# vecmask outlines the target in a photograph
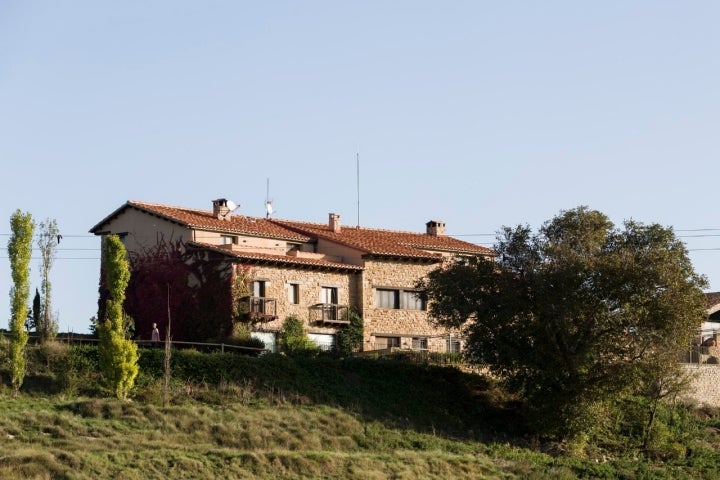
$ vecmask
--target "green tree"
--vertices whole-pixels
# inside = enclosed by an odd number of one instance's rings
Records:
[[[349,313],[349,325],[340,331],[337,336],[337,350],[343,355],[348,355],[359,350],[362,344],[364,336],[364,330],[363,319],[356,310],[351,309]]]
[[[125,291],[130,279],[130,269],[125,247],[117,235],[109,235],[104,239],[102,256],[103,272],[105,277],[104,284],[107,291],[107,299],[105,309],[105,318],[99,322],[98,332],[100,339],[99,349],[100,367],[107,386],[113,390],[118,399],[126,399],[132,387],[139,371],[137,345],[132,341],[126,338],[125,329],[126,320],[123,311],[123,304],[125,297]]]
[[[32,305],[32,309],[28,313],[28,317],[26,323],[26,329],[28,332],[32,330],[36,330],[36,319],[40,318],[42,307],[40,294],[37,288],[33,299]]]
[[[543,225],[535,235],[528,226],[504,227],[498,238],[496,262],[478,258],[466,258],[431,272],[419,285],[429,303],[429,315],[443,325],[464,329],[467,341],[466,353],[471,360],[485,365],[525,399],[536,431],[573,439],[591,432],[596,420],[594,413],[604,400],[629,392],[644,384],[668,385],[666,379],[676,375],[678,353],[689,345],[703,318],[706,301],[701,289],[706,285],[705,279],[695,273],[684,246],[669,228],[626,221],[622,229],[617,228],[600,212],[579,207],[562,213]],[[663,397],[656,387],[656,397]]]
[[[16,210],[11,217],[11,234],[8,244],[8,253],[10,261],[11,273],[13,284],[10,291],[11,303],[11,312],[10,329],[11,335],[10,356],[12,379],[12,384],[16,394],[22,385],[26,370],[25,348],[28,338],[28,334],[24,327],[28,311],[30,262],[32,250],[32,237],[35,226],[31,214]]]
[[[305,332],[302,320],[297,317],[291,315],[286,318],[281,329],[280,336],[282,351],[291,356],[304,355],[309,355],[317,353],[318,349],[317,345],[310,340]]]
[[[37,245],[39,249],[41,257],[41,288],[43,299],[43,306],[41,314],[39,318],[35,318],[35,326],[41,342],[46,342],[55,338],[57,334],[57,320],[53,317],[52,312],[50,272],[57,254],[57,248],[61,238],[58,226],[56,220],[52,219],[47,219],[39,223],[39,231],[37,237]]]

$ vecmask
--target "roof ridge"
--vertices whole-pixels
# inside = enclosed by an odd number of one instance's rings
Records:
[[[128,203],[133,205],[144,206],[159,207],[179,210],[192,212],[204,214],[208,214],[213,217],[213,211],[209,209],[202,209],[190,207],[186,207],[177,205],[161,204],[162,203],[149,202],[133,200],[128,200]],[[244,214],[240,214],[236,213],[234,216],[249,218],[256,220],[258,219],[262,220],[266,220],[266,217],[248,215]]]
[[[210,209],[204,209],[175,205],[137,200],[128,200],[128,204],[137,205],[159,207],[208,214],[213,217],[213,211]],[[238,217],[243,217],[255,220],[265,220],[271,222],[286,222],[310,224],[315,224],[319,226],[328,225],[318,222],[311,222],[295,220],[273,218],[269,218],[262,216],[243,214],[245,213],[234,213],[233,216]],[[345,228],[357,228],[355,227],[346,227]]]
[[[431,236],[424,232],[421,232],[405,230],[396,230],[387,228],[367,227],[360,226],[354,225],[342,225],[341,230],[348,229],[356,230],[375,231],[391,233],[400,233],[414,235]],[[271,219],[272,220],[283,221],[302,224],[316,225],[321,227],[325,227],[329,230],[327,223],[316,222],[302,221],[291,220]],[[450,235],[447,235],[448,237],[455,238]]]

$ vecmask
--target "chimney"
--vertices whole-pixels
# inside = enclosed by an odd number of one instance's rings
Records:
[[[438,221],[432,220],[426,223],[426,231],[427,235],[434,236],[446,236],[445,223],[442,221]]]
[[[330,213],[329,216],[329,229],[335,233],[339,233],[341,231],[340,214]]]
[[[231,211],[228,205],[228,201],[223,198],[213,200],[213,216],[220,220],[225,220],[229,218]]]

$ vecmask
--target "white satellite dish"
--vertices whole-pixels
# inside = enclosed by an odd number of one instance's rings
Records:
[[[228,200],[226,204],[227,208],[231,211],[229,212],[234,212],[238,207],[239,209],[239,205],[238,205],[234,202],[232,200]]]
[[[267,217],[269,217],[272,215],[273,211],[272,201],[268,200],[265,204]]]

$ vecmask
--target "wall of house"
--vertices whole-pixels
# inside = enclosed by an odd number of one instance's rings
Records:
[[[337,257],[344,263],[361,266],[363,265],[362,252],[352,248],[322,239],[318,239],[316,249],[317,253],[323,253]]]
[[[720,366],[716,364],[688,364],[683,367],[694,377],[685,398],[692,400],[701,404],[705,404],[711,406],[720,407],[720,390],[717,385],[720,385]]]
[[[336,287],[338,291],[338,304],[352,306],[358,303],[355,284],[359,279],[359,274],[333,271],[325,271],[293,268],[287,265],[279,266],[266,266],[259,265],[251,267],[249,275],[252,279],[265,281],[265,298],[276,298],[277,319],[269,322],[255,322],[252,329],[259,331],[279,331],[286,317],[294,315],[303,320],[309,333],[324,333],[333,334],[337,332],[337,328],[319,325],[309,324],[309,307],[320,302],[321,287]],[[289,303],[288,292],[290,283],[299,284],[300,303],[295,305]]]
[[[400,337],[400,348],[412,348],[412,338],[427,338],[428,349],[435,351],[446,351],[446,337],[454,334],[457,338],[457,333],[431,325],[426,311],[416,310],[389,309],[376,307],[375,288],[382,288],[413,289],[416,281],[422,278],[430,271],[437,268],[438,264],[428,264],[408,261],[390,260],[366,260],[361,287],[362,295],[363,315],[365,326],[363,350],[374,350],[378,342],[377,337]]]
[[[180,240],[187,241],[192,239],[191,230],[164,219],[141,212],[129,207],[108,223],[106,230],[114,234],[127,233],[123,238],[123,243],[129,252],[141,253],[155,246],[160,239],[167,241],[175,241]]]
[[[237,243],[232,245],[232,251],[249,252],[253,252],[278,255],[285,255],[289,248],[288,242],[284,240],[264,238],[237,234],[226,232],[222,232],[203,230],[197,229],[194,234],[194,240],[201,243],[205,243],[215,245],[223,245],[222,236],[233,236],[237,237]]]

